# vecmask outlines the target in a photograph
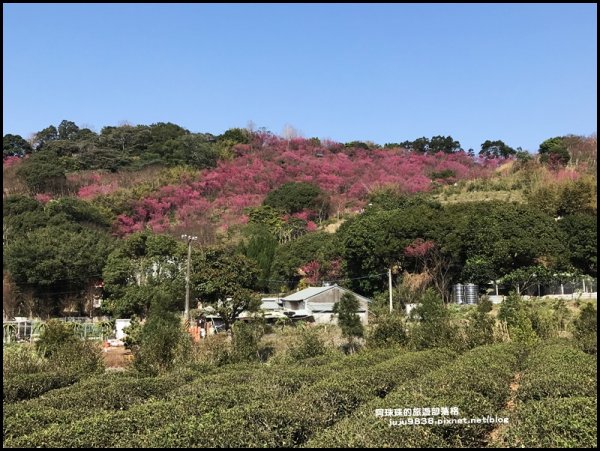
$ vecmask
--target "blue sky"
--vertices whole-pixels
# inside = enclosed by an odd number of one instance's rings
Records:
[[[245,127],[250,121],[279,135],[288,123],[308,138],[315,136],[339,141],[368,140],[381,144],[449,134],[466,148],[480,149],[482,141],[500,139],[510,145],[535,152],[543,139],[568,133],[588,135],[597,131],[597,4],[67,4],[3,4],[3,132],[25,136],[66,119],[99,132],[102,127],[126,121],[133,124],[173,122],[195,132],[221,133],[230,127]]]

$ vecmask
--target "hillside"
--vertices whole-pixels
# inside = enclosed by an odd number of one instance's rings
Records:
[[[158,258],[176,262],[186,257],[180,235],[197,236],[193,251],[194,297],[204,292],[201,258],[208,258],[212,265],[225,261],[250,271],[243,288],[256,292],[285,291],[327,280],[336,281],[370,297],[384,290],[387,282],[381,276],[391,265],[402,269],[393,274],[398,290],[414,275],[437,288],[447,301],[451,283],[468,280],[481,284],[505,277],[527,290],[533,283],[529,274],[551,274],[542,283],[557,283],[557,273],[596,278],[595,228],[597,207],[595,137],[558,137],[541,144],[539,156],[505,147],[485,149],[479,157],[460,151],[456,140],[433,137],[428,152],[416,147],[416,142],[382,146],[365,142],[340,143],[300,138],[283,139],[266,131],[230,130],[221,135],[190,132],[174,124],[104,127],[99,135],[65,120],[36,134],[29,142],[13,135],[5,135],[3,164],[5,271],[4,275],[9,311],[33,314],[89,311],[93,289],[103,278],[107,312],[123,314],[143,313],[151,301],[127,281],[152,261],[156,268]],[[148,279],[175,292],[180,303],[183,277],[179,266],[171,281]],[[158,241],[149,248],[135,248],[138,239]],[[129,276],[114,272],[119,265],[129,268]],[[217,246],[221,253],[207,256]]]

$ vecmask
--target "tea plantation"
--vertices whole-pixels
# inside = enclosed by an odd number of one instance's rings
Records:
[[[79,379],[76,374],[57,380],[57,372],[6,378],[3,384],[3,447],[432,447],[596,447],[596,381],[596,356],[584,353],[570,340],[548,340],[529,345],[521,343],[502,343],[483,346],[461,352],[439,348],[412,352],[401,348],[365,349],[352,355],[328,354],[291,363],[244,363],[219,366],[207,365],[177,370],[154,377],[142,377],[132,372],[97,374]]]

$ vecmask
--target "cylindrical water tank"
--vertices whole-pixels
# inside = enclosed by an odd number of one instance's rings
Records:
[[[466,301],[464,300],[463,285],[459,283],[453,286],[453,298],[455,303],[460,304],[462,304]]]
[[[478,285],[472,284],[465,284],[464,287],[464,295],[465,303],[468,304],[477,304],[478,302]]]

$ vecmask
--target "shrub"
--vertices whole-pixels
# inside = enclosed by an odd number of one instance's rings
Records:
[[[39,339],[36,343],[36,349],[45,357],[49,357],[59,349],[62,345],[76,342],[78,339],[75,334],[74,328],[74,324],[53,319],[48,321],[42,331]]]
[[[534,344],[538,339],[533,327],[522,299],[517,293],[511,292],[507,298],[501,304],[498,315],[499,320],[506,322],[511,340],[528,345]]]
[[[460,346],[458,338],[458,330],[451,324],[448,310],[439,295],[431,289],[428,289],[422,297],[421,302],[411,313],[411,316],[419,321],[410,331],[410,343],[413,348],[418,350],[439,347]]]
[[[179,316],[173,313],[160,308],[160,304],[155,303],[151,309],[149,316],[140,333],[139,340],[139,348],[133,350],[134,356],[134,368],[145,374],[151,375],[155,375],[173,368],[177,355],[177,350],[184,345],[185,341],[189,341],[189,336],[183,329]]]
[[[325,354],[326,350],[325,344],[321,338],[320,338],[318,329],[307,327],[302,327],[289,349],[289,355],[293,361],[298,361],[319,356]]]
[[[348,349],[353,353],[356,349],[354,341],[354,337],[363,337],[364,329],[359,316],[357,313],[360,306],[358,299],[350,293],[345,293],[339,302],[334,305],[333,313],[338,315],[338,324],[342,331],[342,335],[348,339]]]
[[[318,213],[319,218],[326,219],[329,211],[329,200],[327,194],[321,190],[318,186],[304,182],[290,182],[284,184],[278,188],[269,192],[264,200],[263,205],[279,209],[287,213],[292,214],[307,210]]]
[[[260,360],[259,346],[259,342],[264,333],[264,324],[254,323],[246,323],[239,321],[233,325],[231,360],[233,362],[250,362]]]
[[[189,415],[181,421],[173,422],[152,433],[150,437],[134,445],[182,447],[278,447],[299,445],[319,429],[325,427],[350,412],[364,401],[377,395],[379,389],[372,382],[387,379],[386,384],[394,384],[422,373],[451,357],[440,351],[414,354],[405,361],[400,355],[394,362],[387,361],[374,366],[365,363],[377,361],[366,357],[367,353],[361,353],[341,359],[349,364],[345,369],[334,369],[330,376],[318,379],[319,373],[308,367],[300,370],[277,370],[271,377],[275,380],[288,380],[292,384],[287,386],[295,391],[293,396],[280,399],[286,393],[284,385],[272,391],[279,399],[268,396],[253,400],[242,397],[238,406],[230,409],[213,409],[202,414]],[[273,386],[273,382],[258,376],[257,380],[263,380],[259,387]],[[379,361],[386,353],[375,353]],[[324,370],[332,371],[328,365]]]
[[[545,340],[558,336],[559,328],[559,324],[555,316],[552,311],[541,306],[535,306],[530,309],[529,315],[528,315],[533,329],[537,336]]]
[[[494,331],[495,319],[488,314],[491,309],[491,302],[488,298],[484,298],[478,305],[476,310],[469,319],[469,321],[465,331],[466,337],[466,346],[471,349],[480,346],[492,344],[494,341]]]
[[[402,316],[395,314],[385,314],[380,317],[368,337],[367,342],[370,347],[386,347],[392,345],[406,345],[408,341],[408,337],[405,329],[405,325]]]
[[[329,429],[319,433],[305,444],[308,447],[483,447],[493,424],[405,426],[392,427],[389,422],[390,418],[375,418],[375,409],[388,409],[420,407],[459,406],[460,417],[473,418],[484,416],[503,406],[509,394],[509,383],[519,363],[520,350],[512,344],[503,344],[477,348],[444,365],[439,365],[437,370],[401,385],[392,391],[382,400],[376,399],[359,408],[355,414],[342,420]],[[392,418],[397,421],[403,418]]]
[[[5,441],[29,434],[47,427],[53,424],[66,424],[78,420],[88,412],[84,409],[72,409],[64,410],[32,404],[31,402],[18,402],[20,403],[3,404],[3,437]]]
[[[6,377],[12,374],[27,374],[36,373],[44,371],[47,365],[47,361],[37,353],[35,351],[34,347],[28,344],[16,344],[18,345],[4,346],[3,351],[3,377]]]
[[[59,371],[67,372],[81,376],[88,376],[94,373],[103,373],[105,369],[104,361],[101,348],[98,342],[78,340],[74,342],[68,342],[57,348],[49,359],[49,366]]]
[[[578,318],[573,322],[574,330],[573,335],[581,349],[590,354],[596,354],[597,350],[597,312],[595,307],[591,304],[586,304],[581,310]]]
[[[224,365],[230,363],[231,345],[230,337],[225,334],[218,334],[216,335],[209,336],[198,345],[198,359],[203,362],[218,366]]]

